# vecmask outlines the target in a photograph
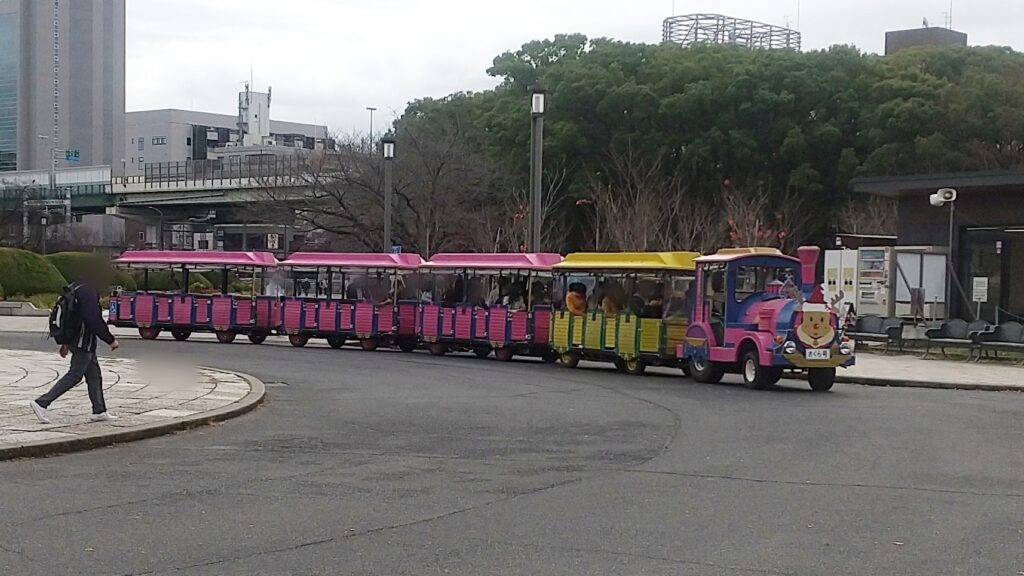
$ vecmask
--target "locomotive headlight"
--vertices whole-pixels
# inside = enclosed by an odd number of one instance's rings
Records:
[[[797,347],[795,342],[791,341],[787,341],[783,346],[783,352],[788,355],[797,353]]]
[[[849,342],[844,342],[840,344],[839,349],[840,354],[845,355],[850,355],[853,351],[852,347]]]

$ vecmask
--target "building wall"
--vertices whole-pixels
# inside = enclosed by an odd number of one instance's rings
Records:
[[[19,18],[16,3],[12,0],[0,0],[0,172],[17,170],[18,86],[18,65],[20,50]]]
[[[125,86],[125,0],[61,0],[57,21],[59,27],[57,87],[54,82],[54,4],[52,0],[0,0],[0,10],[8,14],[17,13],[18,23],[17,54],[18,63],[17,170],[29,170],[49,168],[51,148],[80,150],[80,165],[113,165],[123,154]],[[54,131],[55,89],[56,93],[57,132]],[[65,164],[61,158],[58,167]]]
[[[968,38],[967,34],[939,27],[929,27],[916,29],[887,32],[885,39],[885,54],[890,55],[907,48],[922,46],[955,45],[967,46]]]

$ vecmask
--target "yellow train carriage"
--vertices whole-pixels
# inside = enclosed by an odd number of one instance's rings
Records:
[[[614,362],[621,371],[640,375],[651,365],[681,366],[677,359],[676,347],[683,342],[692,307],[691,285],[695,275],[695,260],[701,255],[693,252],[656,252],[652,253],[579,253],[570,255],[553,269],[556,278],[552,335],[552,344],[565,365],[574,367],[583,359]]]

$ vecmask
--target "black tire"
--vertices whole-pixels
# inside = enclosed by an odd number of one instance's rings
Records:
[[[402,352],[409,353],[413,352],[418,348],[418,343],[416,339],[412,338],[403,338],[398,340],[397,344],[399,348]]]
[[[811,389],[817,392],[825,392],[831,390],[835,382],[836,376],[836,368],[813,368],[808,370],[808,379]]]
[[[191,335],[191,331],[184,329],[172,329],[171,332],[173,338],[177,341],[186,341]]]
[[[685,378],[686,377],[692,377],[692,372],[691,372],[689,364],[688,363],[680,366],[682,372]]]
[[[578,355],[567,352],[560,354],[559,359],[562,365],[568,368],[576,368],[582,358]]]
[[[430,344],[428,348],[429,353],[434,356],[441,356],[445,355],[448,351],[448,347],[444,344],[435,342]]]
[[[293,347],[300,348],[305,347],[309,340],[308,336],[300,334],[293,334],[288,336],[289,342]]]
[[[156,340],[159,336],[162,330],[158,328],[139,328],[138,330],[141,338],[144,340]]]
[[[236,336],[235,332],[225,331],[219,331],[215,333],[219,342],[225,344],[230,344],[235,340]]]
[[[338,335],[332,335],[327,337],[327,341],[329,345],[332,349],[339,349],[343,347],[346,343],[346,338],[342,336]]]
[[[374,351],[378,348],[379,344],[378,340],[374,338],[366,338],[360,340],[360,346],[362,350],[370,352]]]
[[[701,383],[719,383],[724,376],[725,370],[720,364],[704,359],[699,359],[691,357],[688,363],[690,373],[694,380]]]
[[[772,386],[776,385],[780,382],[784,375],[784,368],[780,367],[776,367],[771,369],[770,374],[770,382]]]
[[[639,376],[645,373],[647,366],[646,362],[638,357],[621,360],[621,370],[625,373],[634,376]]]
[[[553,350],[549,350],[544,352],[541,356],[543,363],[553,364],[559,360],[559,354]]]
[[[257,345],[262,344],[267,339],[268,335],[266,332],[250,332],[247,336],[250,342]]]
[[[494,350],[495,357],[498,361],[507,362],[511,361],[514,356],[514,350],[510,347],[503,347]]]
[[[473,351],[475,355],[479,358],[486,358],[490,355],[492,350],[489,347],[485,348],[474,348]]]
[[[773,384],[772,379],[774,372],[774,367],[761,366],[759,356],[756,350],[749,350],[743,357],[741,361],[741,372],[744,383],[748,388],[759,390],[770,388]]]

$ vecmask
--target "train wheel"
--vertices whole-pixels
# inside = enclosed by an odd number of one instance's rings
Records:
[[[510,347],[503,347],[495,350],[495,355],[496,359],[500,361],[507,362],[512,360],[514,356],[514,350]]]
[[[228,331],[219,331],[215,333],[219,342],[225,344],[229,344],[233,342],[236,337],[236,333]]]
[[[342,336],[337,335],[327,336],[327,341],[330,347],[334,349],[339,349],[343,347],[346,343],[346,339]]]
[[[813,368],[808,370],[808,378],[810,386],[814,391],[821,392],[829,391],[834,386],[836,375],[836,368]]]
[[[473,351],[476,356],[480,358],[487,358],[491,353],[492,349],[489,347],[480,347],[478,348],[474,348]]]
[[[373,338],[366,338],[360,340],[360,346],[362,350],[367,351],[373,351],[377,349],[379,344],[377,340]]]
[[[431,343],[428,347],[429,353],[434,356],[442,356],[447,353],[448,349],[447,346],[441,343]]]
[[[579,355],[574,354],[567,352],[561,354],[559,359],[562,364],[566,367],[571,368],[576,368],[578,365],[581,359]]]
[[[704,383],[716,383],[720,382],[724,375],[724,370],[722,366],[705,358],[691,357],[689,361],[689,369],[692,376],[697,382]]]
[[[158,328],[139,328],[138,330],[141,338],[145,340],[154,340],[158,338],[162,330]]]
[[[417,340],[412,338],[403,338],[398,341],[398,346],[401,351],[408,353],[414,352],[417,348],[418,344]]]
[[[268,336],[267,332],[251,332],[248,334],[248,338],[251,343],[257,345],[261,344],[265,341]]]
[[[171,332],[173,338],[177,341],[186,341],[191,335],[191,331],[184,329],[173,329]]]
[[[647,365],[641,358],[631,358],[620,361],[622,362],[622,370],[627,374],[635,376],[643,375],[645,373]]]
[[[304,347],[308,343],[309,337],[305,335],[299,334],[293,334],[288,337],[291,346],[299,348]]]
[[[742,374],[744,383],[748,388],[760,390],[768,388],[772,385],[771,381],[773,368],[761,365],[759,356],[756,350],[750,350],[743,356],[742,363]]]

